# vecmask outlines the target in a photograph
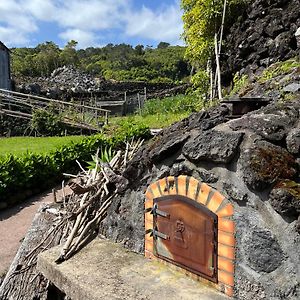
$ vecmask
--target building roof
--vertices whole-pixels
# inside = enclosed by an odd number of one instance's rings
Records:
[[[10,52],[9,48],[8,48],[4,45],[5,44],[0,41],[0,48],[1,50],[5,50],[9,52]]]

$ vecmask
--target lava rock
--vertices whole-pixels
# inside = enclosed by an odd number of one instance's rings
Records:
[[[257,70],[261,60],[269,58],[272,63],[290,58],[296,55],[295,51],[300,47],[300,36],[295,35],[299,26],[300,13],[298,0],[276,0],[272,1],[258,0],[251,1],[241,9],[239,18],[236,18],[235,22],[229,26],[229,30],[225,37],[225,50],[227,55],[221,58],[222,71],[223,75],[222,78],[230,78],[230,74],[234,74],[240,71],[246,67],[243,62],[249,65],[247,70]]]
[[[169,135],[166,134],[158,138],[154,143],[153,148],[150,152],[149,154],[150,158],[153,162],[158,162],[167,157],[175,153],[181,148],[185,141],[189,138],[189,134],[184,134],[181,132],[175,132]]]
[[[149,150],[144,144],[138,151],[134,157],[129,162],[126,169],[124,170],[123,175],[124,177],[128,179],[128,180],[132,186],[132,187],[140,185],[140,181],[144,172],[152,167],[152,164],[149,159]]]
[[[251,190],[262,191],[271,184],[275,183],[279,179],[291,179],[297,173],[296,168],[296,162],[294,157],[285,149],[265,141],[257,141],[242,151],[239,161],[243,175],[244,181]]]
[[[270,193],[269,198],[270,203],[275,210],[279,213],[286,216],[295,217],[299,215],[300,213],[300,186],[296,183],[291,181],[287,181],[280,184],[282,187],[272,189]]]
[[[160,179],[167,177],[170,175],[170,168],[168,166],[164,165],[163,165],[157,173],[157,178]]]
[[[273,38],[277,36],[279,33],[283,32],[284,28],[282,24],[281,23],[280,19],[274,19],[265,27],[264,32],[265,30],[266,34]]]
[[[300,84],[296,83],[292,83],[288,85],[283,88],[284,93],[285,92],[289,92],[294,93],[300,91]]]
[[[240,189],[231,183],[230,184],[225,182],[223,183],[223,187],[226,192],[231,199],[239,203],[244,203],[248,201],[248,195],[247,193],[243,193]]]
[[[170,171],[170,175],[173,176],[187,175],[190,176],[193,174],[193,169],[192,169],[184,162],[180,162],[182,163],[177,163],[173,165]]]
[[[190,140],[184,145],[183,150],[183,154],[190,160],[194,162],[205,161],[210,161],[218,163],[229,163],[234,157],[237,152],[243,137],[243,133],[226,132],[213,130],[201,132],[194,137],[190,138]]]
[[[234,130],[249,129],[254,132],[261,136],[267,140],[272,141],[280,141],[284,139],[286,135],[289,128],[294,125],[294,120],[288,116],[282,116],[274,114],[250,114],[252,115],[247,115],[242,118],[233,121],[229,123],[230,128]]]
[[[209,109],[206,111],[201,111],[198,113],[194,113],[187,119],[188,123],[186,126],[186,130],[198,129],[201,130],[208,130],[218,125],[227,121],[228,121],[227,116],[228,116],[230,112],[229,108],[225,105],[220,106]]]
[[[296,154],[300,154],[300,128],[293,128],[289,133],[286,139],[287,147],[288,151],[291,153]]]
[[[197,174],[198,172],[199,176],[203,182],[208,183],[216,183],[219,179],[219,177],[212,172],[208,171],[204,169],[197,169]]]
[[[299,26],[295,33],[295,36],[297,41],[297,45],[300,49],[300,28]]]
[[[144,196],[141,192],[133,193],[128,189],[124,196],[117,195],[108,210],[107,216],[101,225],[100,229],[100,233],[104,235],[114,241],[119,243],[123,243],[125,247],[130,249],[136,252],[142,252],[144,249],[144,235],[145,235],[143,222],[144,216]],[[127,221],[130,219],[130,222]]]
[[[237,268],[235,276],[235,280],[236,284],[239,288],[235,288],[235,299],[246,300],[250,299],[255,300],[260,300],[267,299],[265,290],[262,284],[251,276],[245,272],[238,268]]]
[[[285,258],[285,256],[276,238],[272,236],[271,232],[261,229],[256,229],[251,232],[248,238],[245,239],[244,243],[246,258],[250,267],[254,270],[258,272],[264,272],[269,273],[277,269],[282,263]]]
[[[295,228],[298,233],[300,234],[300,216],[299,214],[298,220],[297,220]]]

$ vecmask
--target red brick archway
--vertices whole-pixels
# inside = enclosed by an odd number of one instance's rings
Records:
[[[153,183],[148,188],[145,195],[145,231],[153,230],[153,216],[148,209],[153,207],[154,199],[164,196],[171,195],[179,195],[184,196],[202,205],[217,216],[218,221],[217,250],[217,282],[213,283],[205,279],[201,276],[197,275],[179,267],[175,267],[184,272],[189,276],[197,280],[205,282],[215,287],[229,296],[233,296],[234,282],[235,239],[234,235],[235,231],[235,225],[232,220],[233,212],[233,206],[220,193],[204,183],[199,182],[197,179],[187,176],[172,177],[170,176]],[[156,259],[168,264],[169,263],[154,256],[153,246],[154,244],[153,237],[146,233],[145,238],[145,256],[148,258]]]

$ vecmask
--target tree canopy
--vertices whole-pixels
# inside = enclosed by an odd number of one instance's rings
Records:
[[[184,29],[183,38],[185,39],[187,46],[186,56],[193,64],[203,66],[201,67],[206,67],[207,60],[212,56],[214,45],[214,37],[215,33],[219,33],[221,24],[224,0],[181,0],[181,6],[183,10],[183,15]],[[229,26],[237,15],[241,13],[246,4],[250,0],[227,0],[227,10],[225,22],[225,28]]]
[[[138,45],[134,47],[127,44],[109,44],[103,47],[90,47],[86,49],[76,50],[77,41],[70,40],[62,50],[54,42],[46,42],[33,48],[16,48],[12,49],[12,70],[15,75],[36,76],[49,76],[54,69],[60,66],[67,65],[74,65],[81,69],[97,76],[120,81],[139,81],[162,82],[176,82],[186,80],[190,73],[190,65],[184,57],[185,47],[177,46],[172,46],[165,42],[160,42],[156,49],[150,46]]]
[[[183,37],[187,45],[185,56],[197,71],[191,80],[200,93],[206,93],[209,85],[209,78],[211,78],[215,75],[210,71],[210,74],[206,71],[209,61],[214,61],[215,53],[215,36],[220,36],[222,22],[223,10],[225,2],[224,0],[181,0],[181,6],[183,10],[183,14],[184,30]],[[224,24],[223,28],[228,29],[238,15],[240,15],[245,7],[249,0],[226,0],[227,7]],[[217,50],[220,55],[219,50],[222,46],[219,44]]]

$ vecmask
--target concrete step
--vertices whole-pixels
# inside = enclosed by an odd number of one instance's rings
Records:
[[[146,259],[141,255],[132,252],[125,249],[120,245],[111,242],[106,240],[96,239],[78,253],[67,261],[60,264],[54,262],[59,255],[60,247],[53,248],[39,255],[38,260],[38,270],[46,277],[57,287],[73,300],[99,300],[105,299],[114,300],[118,299],[127,300],[162,300],[166,299],[171,300],[193,300],[197,299],[202,300],[222,300],[230,298],[203,284],[187,277],[183,274],[164,265],[164,264]]]

